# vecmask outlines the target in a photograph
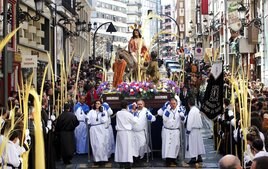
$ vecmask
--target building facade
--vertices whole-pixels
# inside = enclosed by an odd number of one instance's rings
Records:
[[[53,0],[46,1],[40,13],[36,12],[34,1],[20,1],[10,0],[8,4],[8,19],[7,27],[9,32],[20,26],[21,27],[16,36],[13,37],[8,46],[8,55],[10,55],[9,59],[13,62],[13,68],[10,68],[8,75],[8,93],[13,90],[17,91],[22,79],[25,81],[33,72],[33,83],[36,88],[40,87],[45,67],[51,59],[54,74],[56,80],[60,77],[61,61],[63,59],[66,66],[69,62],[72,52],[77,56],[81,56],[82,48],[87,50],[85,52],[88,57],[90,53],[90,48],[87,47],[90,35],[89,31],[78,30],[79,19],[88,22],[91,14],[93,0],[84,0],[78,3],[74,0],[57,1]],[[46,79],[51,79],[52,71],[49,69]],[[3,12],[3,1],[0,1],[0,8]],[[3,78],[1,78],[0,83],[3,83]],[[3,30],[2,23],[0,30]],[[76,44],[80,44],[80,46],[76,46]],[[0,100],[2,104],[4,100]],[[84,7],[81,7],[81,2]]]
[[[266,87],[268,84],[268,60],[267,55],[268,57],[268,50],[267,52],[268,46],[267,48],[268,40],[268,2],[264,0],[262,0],[260,1],[261,7],[262,15],[261,15],[262,29],[263,30],[261,35],[261,50],[259,51],[263,51],[261,53],[261,80],[265,85]]]
[[[163,5],[162,6],[162,12],[164,20],[163,19],[162,26],[162,31],[163,29],[166,33],[162,35],[161,42],[161,53],[164,57],[168,57],[175,56],[176,54],[176,50],[178,43],[178,36],[177,32],[179,32],[178,28],[176,24],[171,18],[173,18],[175,21],[177,18],[177,13],[176,4],[177,4],[175,0],[173,0],[168,3],[169,4]]]
[[[111,57],[111,51],[113,51],[113,47],[110,46],[125,46],[127,43],[127,5],[126,0],[97,0],[95,11],[92,13],[92,17],[91,19],[92,23],[95,23],[96,27],[99,27],[96,38],[96,53],[96,57],[108,58]],[[111,34],[107,32],[106,31],[109,25],[107,22],[112,22],[117,32],[115,32]],[[105,24],[102,26],[100,25]]]

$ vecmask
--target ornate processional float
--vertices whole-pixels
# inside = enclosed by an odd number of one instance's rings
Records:
[[[132,102],[138,99],[142,99],[145,101],[146,107],[155,108],[160,108],[168,100],[172,97],[179,93],[179,87],[177,83],[167,78],[167,73],[163,64],[161,68],[158,68],[157,54],[155,53],[154,57],[152,57],[152,53],[149,55],[149,50],[155,41],[158,35],[154,37],[149,47],[146,46],[142,37],[141,32],[145,33],[146,30],[142,30],[142,26],[138,24],[134,24],[134,25],[130,27],[133,31],[132,36],[128,43],[128,51],[120,47],[117,48],[116,56],[112,57],[111,62],[111,68],[106,74],[106,81],[102,82],[99,86],[97,90],[98,94],[100,95],[104,102],[108,102],[111,108],[120,108],[120,100],[126,100]],[[150,14],[143,24],[146,25],[150,18],[154,17],[163,20],[158,15]]]
[[[179,93],[179,88],[175,82],[171,80],[162,80],[161,81],[158,86],[151,82],[145,82],[147,81],[141,82],[122,82],[117,88],[113,88],[111,87],[111,83],[107,81],[100,84],[97,90],[97,93],[100,94],[103,99],[104,102],[108,102],[111,108],[115,109],[119,109],[120,107],[120,101],[122,100],[126,100],[130,102],[136,101],[138,99],[143,99],[146,105],[146,107],[155,108],[159,108],[163,106],[163,104],[177,93]]]

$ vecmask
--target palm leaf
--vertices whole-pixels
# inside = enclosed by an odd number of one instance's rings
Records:
[[[18,28],[9,33],[0,43],[0,53],[9,41],[16,33],[20,28],[19,26]]]

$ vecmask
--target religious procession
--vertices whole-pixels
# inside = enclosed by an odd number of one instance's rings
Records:
[[[161,7],[163,13],[157,14],[152,9],[140,12],[143,17],[128,25],[126,29],[120,23],[130,16],[122,17],[132,9],[125,9],[137,5],[139,10],[145,3],[140,2],[110,0],[106,2],[98,0],[96,2],[72,1],[59,4],[53,1],[39,0],[28,6],[28,2],[14,2],[4,0],[0,2],[3,29],[0,45],[1,56],[0,89],[0,156],[0,167],[6,169],[49,169],[72,168],[158,168],[172,167],[181,168],[266,169],[268,162],[268,89],[261,65],[260,52],[265,50],[265,30],[264,21],[265,1],[244,2],[228,1],[220,3],[225,8],[214,9],[219,2],[214,0],[209,4],[208,0],[201,0],[187,6],[188,1],[150,1],[157,11]],[[92,22],[95,18],[90,18],[88,25],[84,18],[88,11],[96,13],[96,17],[103,17],[110,21],[100,23]],[[117,33],[130,33],[127,38],[122,38]],[[85,40],[92,38],[92,56],[90,43]],[[192,10],[194,14],[187,14],[188,7]],[[36,17],[31,13],[35,5]],[[70,12],[73,17],[69,19],[66,10]],[[172,21],[177,34],[167,30],[173,30]],[[223,15],[217,19],[216,11]],[[120,12],[118,17],[109,14]],[[109,11],[102,15],[102,8]],[[28,52],[26,44],[35,45],[30,47]],[[244,14],[244,18],[238,18],[238,14]],[[211,15],[210,26],[206,24]],[[105,33],[101,26],[108,28]],[[262,37],[262,43],[257,42]],[[11,58],[11,51],[15,53]],[[89,55],[87,59],[85,53]]]

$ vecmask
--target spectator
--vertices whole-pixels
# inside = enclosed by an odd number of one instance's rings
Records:
[[[268,157],[264,156],[266,157],[261,157],[254,159],[253,163],[252,164],[251,169],[267,169],[268,163]]]
[[[219,169],[242,169],[241,163],[239,159],[237,159],[239,158],[233,155],[226,155],[220,159],[219,164]]]
[[[264,145],[262,140],[260,139],[255,139],[252,144],[250,148],[251,148],[252,154],[254,155],[254,159],[261,157],[266,156],[268,157],[268,153],[264,150]]]

